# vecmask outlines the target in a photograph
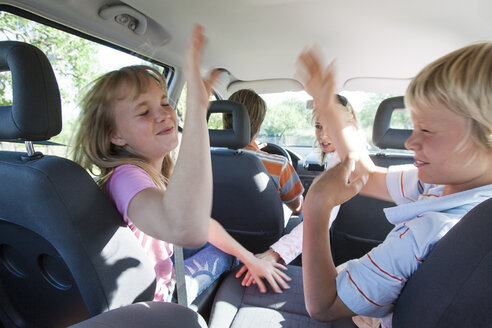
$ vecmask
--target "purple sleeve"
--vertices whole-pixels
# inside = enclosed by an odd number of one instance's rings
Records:
[[[127,215],[129,203],[137,193],[148,188],[156,188],[156,187],[152,179],[145,170],[135,165],[122,165],[115,169],[107,184],[108,192],[115,204],[119,213],[123,216],[125,223],[130,223]]]

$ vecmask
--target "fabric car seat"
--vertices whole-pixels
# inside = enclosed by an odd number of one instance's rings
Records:
[[[361,195],[357,195],[342,205],[339,212],[330,229],[332,253],[335,265],[339,265],[351,259],[359,258],[381,243],[394,226],[387,221],[383,211],[385,207],[394,207],[395,203]],[[413,156],[409,154],[383,152],[387,149],[405,149],[404,144],[413,130],[391,128],[391,118],[394,112],[404,109],[403,97],[392,97],[382,101],[377,110],[374,121],[372,138],[374,143],[381,151],[371,156],[374,163],[379,166],[387,167],[391,165],[409,164],[413,162]]]
[[[209,108],[209,113],[232,113],[233,128],[222,130],[209,130],[211,153],[213,176],[213,196],[212,217],[222,224],[231,235],[248,250],[254,253],[263,252],[280,237],[284,228],[284,217],[282,203],[276,187],[260,159],[252,153],[240,150],[250,144],[250,129],[249,116],[243,104],[231,101],[222,100],[212,102]]]
[[[310,318],[305,306],[302,281],[302,268],[298,266],[288,265],[288,275],[293,279],[289,284],[291,288],[284,291],[280,294],[275,293],[268,287],[268,292],[264,294],[260,293],[256,285],[245,287],[241,286],[241,280],[234,277],[235,271],[228,275],[224,280],[216,295],[209,323],[209,328],[227,328],[258,327],[267,328],[271,327],[296,328],[308,327],[313,328],[357,328],[351,318],[344,319],[329,323],[318,322]]]
[[[420,327],[446,328],[471,327],[492,327],[492,317],[490,313],[490,305],[492,301],[492,286],[490,279],[492,272],[492,240],[490,236],[492,232],[491,220],[492,206],[492,198],[478,205],[460,220],[437,244],[417,270],[407,282],[401,293],[394,310],[393,323],[393,328]]]
[[[191,309],[174,303],[154,302],[143,302],[125,306],[120,308],[105,312],[68,328],[136,328],[140,327],[147,328],[206,328],[207,324],[200,315]]]
[[[152,300],[155,288],[155,275],[153,266],[148,260],[137,240],[126,226],[113,205],[83,168],[69,160],[32,151],[32,141],[47,140],[60,132],[62,126],[60,95],[55,76],[48,60],[42,52],[32,45],[13,41],[0,42],[0,71],[11,71],[13,99],[12,106],[0,106],[0,140],[26,141],[28,152],[0,151],[0,327],[65,327],[106,311],[136,302]]]

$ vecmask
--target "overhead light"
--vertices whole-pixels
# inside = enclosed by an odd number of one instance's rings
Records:
[[[146,16],[129,6],[125,5],[115,5],[111,6],[106,6],[101,8],[99,12],[99,16],[106,20],[113,20],[119,24],[128,27],[128,29],[137,34],[142,35],[146,32],[147,28],[147,20]]]

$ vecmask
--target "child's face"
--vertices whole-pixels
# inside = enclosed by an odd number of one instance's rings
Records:
[[[328,135],[326,130],[320,122],[316,122],[315,125],[315,132],[317,141],[320,146],[322,151],[325,153],[330,153],[335,151],[335,147],[329,135]]]
[[[415,165],[418,169],[418,175],[420,180],[426,183],[445,184],[445,194],[466,190],[487,184],[484,178],[489,176],[490,168],[490,155],[479,149],[467,135],[467,122],[465,118],[454,113],[442,105],[431,106],[425,105],[420,105],[416,108],[412,108],[410,114],[415,129],[405,145],[407,149],[414,151]],[[469,161],[475,153],[477,156],[473,161]],[[463,148],[456,148],[463,142]]]
[[[315,133],[317,141],[321,148],[323,152],[328,153],[334,152],[336,149],[334,144],[331,138],[328,133],[327,129],[322,125],[320,121],[317,120],[315,123]],[[339,109],[344,113],[344,117],[347,126],[354,125],[354,121],[352,116],[342,104],[338,104]]]
[[[151,80],[146,91],[133,100],[134,91],[133,88],[127,84],[120,86],[118,94],[121,95],[114,103],[114,115],[116,130],[112,132],[111,142],[116,145],[124,147],[130,152],[148,160],[151,164],[160,166],[165,155],[177,147],[178,143],[177,130],[177,121],[176,114],[169,104],[167,97],[167,93],[161,89],[157,82]]]

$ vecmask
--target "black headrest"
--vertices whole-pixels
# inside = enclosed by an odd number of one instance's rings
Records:
[[[51,65],[44,53],[34,46],[25,43],[14,41],[0,41],[0,71],[10,71],[12,79],[13,106],[0,106],[0,140],[7,140],[18,139],[16,140],[38,141],[47,140],[61,132],[62,125],[60,92]]]
[[[381,149],[385,149],[389,148],[396,149],[405,149],[404,143],[410,136],[413,130],[409,129],[398,129],[390,128],[391,117],[395,109],[403,109],[405,108],[403,96],[384,99],[379,106],[376,113],[374,122],[372,139],[375,146]]]
[[[250,128],[249,115],[244,105],[238,102],[226,100],[212,101],[208,110],[209,114],[214,113],[228,113],[232,115],[232,129],[219,130],[209,129],[210,143],[211,147],[225,147],[233,149],[238,149],[243,148],[250,143]]]

